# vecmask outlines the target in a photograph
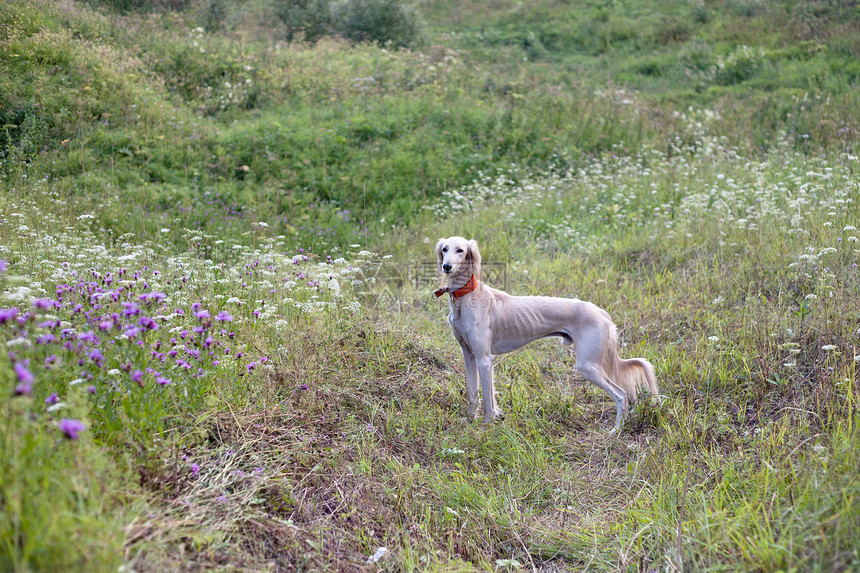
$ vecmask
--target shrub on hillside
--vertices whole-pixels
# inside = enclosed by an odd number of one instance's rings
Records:
[[[329,0],[281,0],[276,5],[276,12],[278,17],[285,25],[287,29],[287,37],[288,41],[303,39],[307,41],[314,42],[324,35],[331,33],[332,28],[331,21],[330,4]]]
[[[332,3],[331,8],[335,32],[353,41],[368,41],[380,44],[391,43],[396,46],[408,47],[420,43],[422,25],[420,15],[415,7],[395,0],[341,0]]]
[[[417,10],[413,6],[394,0],[279,0],[276,9],[278,16],[287,28],[287,38],[291,40],[302,39],[313,42],[328,34],[341,36],[355,42],[367,41],[382,44],[390,43],[396,46],[406,47],[419,44],[422,36],[422,20]]]
[[[726,56],[718,56],[716,62],[711,68],[712,77],[717,84],[725,86],[736,84],[745,81],[757,73],[764,63],[766,54],[763,48],[754,48],[743,45]]]

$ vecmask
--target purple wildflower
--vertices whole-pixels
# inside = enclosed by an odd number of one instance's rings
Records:
[[[191,470],[192,476],[197,476],[199,472],[199,465],[196,463],[192,463],[190,467],[191,467]]]
[[[139,296],[139,299],[143,302],[148,303],[157,302],[165,299],[166,297],[165,293],[161,292],[151,292],[149,293],[145,293]]]
[[[91,361],[95,363],[98,367],[102,367],[104,361],[104,357],[99,349],[94,349],[89,353],[88,357]]]
[[[104,320],[106,321],[102,321],[99,325],[99,329],[103,331],[107,331],[114,327],[114,322],[111,320]]]
[[[33,301],[33,306],[38,309],[43,310],[48,310],[54,306],[54,301],[50,299],[37,299]]]
[[[77,420],[64,418],[58,425],[59,430],[68,438],[77,441],[79,432],[85,430],[86,426],[81,422]]]
[[[18,384],[15,389],[15,395],[25,395],[30,396],[32,393],[32,382],[23,381]]]
[[[53,393],[46,398],[44,403],[49,406],[55,404],[59,402],[59,398],[57,394]]]
[[[229,322],[233,320],[233,316],[231,315],[226,311],[222,311],[218,313],[219,314],[215,317],[217,321],[224,322]]]
[[[19,311],[18,308],[13,307],[6,309],[0,309],[0,324],[3,324],[11,320],[15,319]]]
[[[139,323],[142,328],[149,330],[157,330],[158,326],[156,322],[150,317],[143,316],[139,319]]]
[[[95,395],[97,391],[97,389],[95,385],[89,385],[87,388],[88,393],[92,395]]]
[[[140,370],[134,370],[131,374],[130,376],[132,380],[140,386],[142,386],[142,382],[141,381],[143,376],[143,372]]]
[[[165,386],[171,383],[171,379],[164,376],[159,375],[156,380],[156,382],[160,385]]]
[[[8,265],[7,261],[3,259],[0,259],[0,272],[1,272],[5,271]]]
[[[133,316],[139,314],[140,310],[137,304],[132,302],[121,302],[121,305],[124,307],[123,314],[127,316]]]
[[[16,374],[18,381],[25,384],[31,384],[35,381],[35,377],[32,373],[27,367],[29,364],[29,360],[25,360],[24,362],[15,362],[14,366],[14,370]]]

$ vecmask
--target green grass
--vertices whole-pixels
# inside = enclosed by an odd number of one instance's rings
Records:
[[[821,2],[613,3],[422,2],[428,45],[409,51],[324,39],[313,45],[287,42],[272,2],[194,2],[141,12],[129,4],[0,0],[0,312],[5,355],[0,366],[0,569],[17,571],[116,570],[390,571],[567,570],[846,571],[859,568],[858,393],[860,254],[856,7]],[[654,362],[665,401],[636,404],[620,436],[609,436],[615,405],[573,371],[576,358],[547,340],[496,360],[495,373],[505,420],[489,426],[467,422],[462,360],[445,319],[446,301],[433,301],[432,244],[453,233],[478,239],[491,283],[514,293],[580,297],[606,308],[618,323],[622,357],[643,356]],[[86,425],[75,440],[62,431],[64,418]],[[381,546],[390,551],[376,566],[366,561]]]

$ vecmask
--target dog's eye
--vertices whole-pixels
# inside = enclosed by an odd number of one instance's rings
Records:
[[[464,251],[463,249],[459,248],[457,249],[457,253],[463,253]]]
[[[444,253],[448,251],[448,249],[449,248],[445,247],[440,251]]]

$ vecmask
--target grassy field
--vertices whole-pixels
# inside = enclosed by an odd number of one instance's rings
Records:
[[[0,337],[0,571],[851,571],[860,569],[860,416],[857,374],[860,361],[860,94],[860,13],[855,2],[816,1],[420,2],[422,32],[411,49],[325,37],[314,43],[291,42],[276,0],[168,2],[41,0],[0,0]],[[556,342],[540,342],[496,360],[498,400],[507,418],[490,426],[467,421],[463,363],[446,322],[446,300],[433,301],[432,245],[453,233],[478,239],[491,283],[514,293],[580,297],[606,307],[618,325],[622,357],[644,356],[654,363],[665,400],[637,404],[619,436],[610,435],[615,404],[572,370],[576,360]]]

